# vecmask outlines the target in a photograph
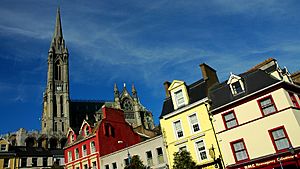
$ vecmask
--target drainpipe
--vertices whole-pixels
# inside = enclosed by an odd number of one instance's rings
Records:
[[[221,162],[224,168],[225,168],[225,163],[224,163],[220,147],[218,140],[216,136],[215,128],[214,128],[212,120],[212,116],[210,112],[209,113],[208,104],[210,103],[205,103],[205,106],[207,111],[209,115],[209,119],[211,123],[214,134],[218,149],[220,158],[221,158]]]

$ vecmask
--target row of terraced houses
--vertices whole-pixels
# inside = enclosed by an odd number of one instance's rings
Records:
[[[63,167],[67,169],[123,169],[131,163],[134,156],[138,156],[148,168],[156,169],[173,168],[175,152],[189,151],[198,168],[256,169],[261,168],[269,169],[278,168],[299,168],[300,154],[300,72],[290,74],[286,68],[281,68],[275,59],[270,58],[242,73],[228,73],[229,78],[220,83],[216,70],[204,63],[199,66],[204,77],[190,84],[180,80],[166,81],[164,85],[166,97],[162,103],[162,110],[160,116],[160,127],[154,126],[152,114],[141,104],[134,86],[132,86],[132,97],[127,90],[125,84],[121,94],[115,84],[114,89],[114,101],[94,102],[82,102],[70,100],[69,87],[69,54],[62,33],[60,12],[58,8],[55,30],[48,54],[48,72],[46,89],[43,96],[43,108],[42,129],[41,133],[29,133],[27,138],[20,136],[25,135],[23,130],[4,138],[0,138],[0,168],[40,168]]]
[[[300,135],[296,133],[300,131],[299,125],[300,119],[300,98],[299,73],[290,74],[286,68],[281,69],[275,59],[271,58],[240,74],[231,73],[227,81],[219,82],[215,69],[205,64],[200,65],[204,77],[188,86],[184,81],[175,80],[171,83],[167,81],[164,83],[166,94],[166,98],[163,103],[160,121],[162,135],[144,140],[134,132],[124,120],[120,111],[117,117],[118,110],[111,109],[103,107],[104,119],[98,124],[90,124],[85,119],[77,136],[75,131],[69,130],[68,137],[68,145],[64,148],[66,168],[71,169],[86,169],[90,167],[95,168],[112,169],[123,168],[130,163],[130,158],[135,155],[139,156],[147,167],[154,168],[172,168],[174,155],[175,152],[188,151],[199,168],[243,168],[247,169],[254,168],[297,168],[299,164]]]

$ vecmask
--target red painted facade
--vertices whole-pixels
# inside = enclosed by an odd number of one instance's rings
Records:
[[[94,125],[85,120],[84,121],[80,129],[73,138],[76,138],[73,142],[71,136],[74,132],[74,130],[69,130],[68,135],[68,144],[64,149],[64,153],[66,164],[66,168],[77,169],[77,167],[82,168],[89,167],[93,168],[95,164],[98,169],[100,169],[100,157],[113,152],[135,144],[139,143],[141,140],[139,135],[133,131],[132,127],[126,122],[124,116],[124,112],[121,110],[103,107],[102,109],[103,115],[102,120]],[[84,144],[86,147],[86,155],[84,155]],[[78,149],[78,158],[76,158],[76,149]],[[93,147],[92,142],[96,143],[93,152]],[[70,151],[72,155],[72,159],[69,160]]]

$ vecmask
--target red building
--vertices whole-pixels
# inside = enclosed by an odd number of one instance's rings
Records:
[[[99,116],[98,117],[102,116],[101,120],[97,120],[93,121],[88,119],[84,120],[79,130],[70,128],[67,135],[68,139],[66,146],[64,147],[65,167],[67,169],[86,169],[91,168],[93,169],[100,168],[100,157],[113,152],[138,143],[140,142],[140,136],[134,132],[132,128],[125,120],[124,116],[124,112],[121,110],[111,108],[103,107],[101,111],[97,112]]]

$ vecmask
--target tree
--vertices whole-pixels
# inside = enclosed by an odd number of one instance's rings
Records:
[[[135,155],[131,158],[130,165],[127,166],[123,169],[147,169],[147,167],[143,165],[143,163],[140,159],[138,155]]]
[[[174,155],[174,162],[173,169],[196,169],[197,167],[196,168],[196,163],[193,161],[191,156],[189,152],[185,151],[181,151],[179,152],[175,152]]]

